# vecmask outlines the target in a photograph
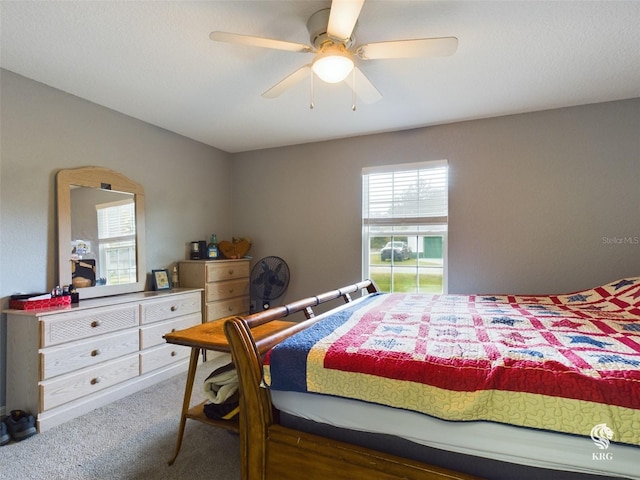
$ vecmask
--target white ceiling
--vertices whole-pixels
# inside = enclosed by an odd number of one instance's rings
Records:
[[[313,55],[214,42],[208,39],[210,31],[219,30],[309,43],[306,21],[311,14],[330,5],[330,1],[86,1],[0,1],[1,30],[1,67],[128,115],[229,152],[235,152],[404,129],[523,112],[636,97],[640,97],[640,1],[565,1],[367,0],[360,15],[356,43],[426,37],[457,36],[460,42],[455,56],[423,59],[370,60],[359,65],[383,96],[383,100],[351,110],[351,92],[346,85],[315,84],[315,109],[309,110],[309,82],[303,82],[276,99],[263,99],[260,94],[311,59]]]

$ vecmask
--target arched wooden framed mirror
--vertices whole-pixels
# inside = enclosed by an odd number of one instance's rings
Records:
[[[74,285],[79,292],[81,299],[144,291],[146,281],[144,191],[142,186],[117,172],[102,167],[85,167],[58,171],[57,177],[58,251],[59,285]]]

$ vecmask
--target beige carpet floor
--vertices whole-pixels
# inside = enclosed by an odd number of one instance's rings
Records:
[[[237,435],[188,419],[181,452],[173,466],[167,464],[174,451],[187,372],[168,380],[20,442],[13,442],[0,447],[0,479],[5,480],[140,480],[144,479],[235,480],[240,479],[239,460],[239,443]],[[201,389],[202,383],[212,369],[205,363],[198,368],[192,404],[200,403],[204,399]]]

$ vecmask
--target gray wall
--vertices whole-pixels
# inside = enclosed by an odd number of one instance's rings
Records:
[[[640,99],[592,105],[232,155],[166,131],[0,69],[0,300],[4,308],[11,293],[47,290],[56,285],[56,239],[54,179],[58,169],[94,165],[118,170],[144,186],[146,197],[147,269],[168,267],[187,255],[188,242],[217,233],[219,239],[248,235],[255,242],[250,253],[255,259],[268,255],[281,255],[290,265],[293,280],[285,299],[291,300],[358,280],[361,275],[361,167],[446,158],[450,163],[449,289],[450,293],[481,292],[543,293],[583,289],[622,277],[640,274],[640,243],[615,243],[615,239],[640,238]],[[5,316],[0,319],[0,405],[4,404]]]
[[[450,167],[449,214],[449,293],[542,293],[576,291],[627,276],[640,275],[640,99],[636,99],[438,126],[421,129],[238,154],[233,157],[234,223],[237,231],[252,232],[255,241],[254,256],[281,255],[289,264],[293,277],[287,300],[309,295],[358,280],[361,275],[361,170],[363,166],[447,159]]]
[[[0,299],[2,308],[6,308],[8,298],[12,293],[46,291],[57,285],[56,258],[55,174],[59,169],[86,166],[101,166],[120,172],[144,186],[146,206],[146,265],[149,272],[155,268],[168,268],[176,261],[186,258],[190,240],[207,239],[214,231],[221,239],[232,236],[230,155],[221,151],[32,81],[4,70],[0,70],[1,146],[0,171]],[[0,321],[0,406],[4,405],[6,320],[4,314]]]

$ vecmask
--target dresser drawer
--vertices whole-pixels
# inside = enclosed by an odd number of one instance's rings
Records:
[[[45,317],[42,322],[42,334],[40,348],[94,336],[140,325],[139,324],[139,304],[128,304],[123,306],[92,309],[75,313],[63,313]]]
[[[205,304],[205,317],[207,322],[229,316],[245,314],[249,311],[249,297],[245,296],[227,300],[213,302]]]
[[[140,332],[140,343],[141,349],[144,349],[166,343],[163,337],[166,333],[184,329],[193,326],[202,322],[202,317],[200,312],[182,317],[176,319],[162,322],[141,327]]]
[[[138,353],[79,371],[41,382],[40,385],[41,411],[47,410],[96,392],[100,391],[129,379],[139,376],[139,360]]]
[[[48,348],[41,351],[41,376],[43,380],[74,371],[129,354],[139,351],[139,339],[138,330],[134,329],[101,336],[87,340],[78,341],[68,345]]]
[[[205,284],[205,302],[211,302],[241,296],[245,296],[249,294],[249,288],[248,279],[242,279],[238,280],[235,280]]]
[[[174,296],[166,299],[146,302],[141,305],[141,323],[146,324],[169,319],[184,315],[201,312],[201,295],[198,291],[187,295]]]
[[[140,374],[142,375],[150,372],[156,369],[169,365],[178,361],[189,357],[191,349],[189,347],[170,344],[166,344],[142,351],[140,354]]]
[[[249,262],[234,262],[232,263],[223,263],[219,264],[211,263],[206,263],[206,282],[214,282],[242,278],[249,278]]]

